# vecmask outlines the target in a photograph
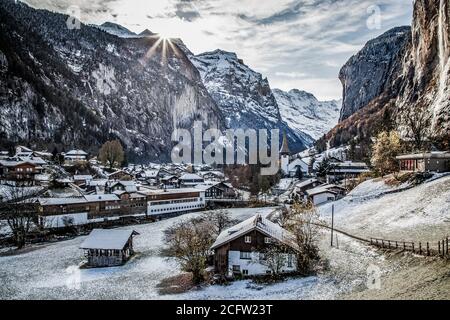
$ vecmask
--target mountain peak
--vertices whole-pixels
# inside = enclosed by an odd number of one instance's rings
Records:
[[[148,29],[146,29],[140,33],[139,32],[139,36],[145,36],[143,37],[152,36],[157,35]]]
[[[132,37],[137,36],[136,33],[135,33],[124,27],[118,24],[111,22],[106,22],[99,26],[94,26],[110,34],[120,37]]]
[[[319,139],[321,137],[337,124],[340,112],[340,103],[337,101],[328,101],[320,102],[312,93],[297,89],[293,89],[288,92],[278,89],[274,89],[273,92],[279,107],[280,113],[284,121],[292,128],[307,134],[315,139]]]

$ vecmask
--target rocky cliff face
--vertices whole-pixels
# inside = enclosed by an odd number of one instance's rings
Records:
[[[343,67],[340,72],[339,77],[343,86],[343,103],[340,117],[340,121],[343,121],[362,108],[385,91],[391,89],[393,83],[400,74],[402,67],[402,61],[407,45],[411,39],[411,31],[410,27],[399,27],[389,31],[377,38],[368,42],[362,50],[350,59]]]
[[[338,123],[342,102],[340,101],[319,101],[313,94],[296,89],[291,90],[287,92],[278,89],[274,89],[273,92],[279,107],[282,118],[291,128],[306,133],[316,140],[320,138],[330,130]]]
[[[95,152],[102,143],[109,139],[118,138],[126,146],[130,159],[167,160],[172,147],[171,134],[175,127],[191,128],[194,120],[202,120],[206,126],[225,127],[220,111],[208,93],[197,70],[179,48],[159,42],[157,37],[120,38],[103,31],[96,27],[81,25],[81,29],[69,29],[66,24],[68,17],[43,10],[34,10],[22,3],[9,0],[1,0],[0,5],[0,139],[3,149],[9,143],[23,143],[36,147],[56,145],[62,148],[79,147]]]
[[[356,136],[361,140],[368,139],[379,130],[397,129],[406,137],[410,135],[405,119],[422,111],[431,119],[427,135],[446,149],[450,143],[450,5],[448,0],[416,0],[414,4],[414,14],[411,31],[406,28],[396,28],[371,42],[359,53],[350,59],[340,72],[344,88],[344,99],[340,123],[326,137],[335,145],[347,143]]]
[[[403,84],[396,103],[399,109],[399,118],[397,122],[401,123],[401,118],[407,114],[408,108],[425,108],[432,118],[431,129],[433,135],[441,136],[450,134],[450,91],[449,87],[450,81],[450,4],[448,0],[416,0],[414,7],[414,17],[412,27],[412,40],[409,44],[407,53],[404,58],[402,72]]]
[[[260,129],[279,129],[281,133],[285,132],[289,140],[290,148],[295,152],[303,150],[307,146],[311,145],[313,139],[302,131],[294,129],[287,124],[283,119],[277,102],[267,79],[247,66],[235,53],[227,52],[220,50],[201,54],[194,56],[191,52],[187,52],[192,62],[197,68],[209,93],[216,102],[225,118],[227,128]]]

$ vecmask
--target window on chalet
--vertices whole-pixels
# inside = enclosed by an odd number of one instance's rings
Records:
[[[288,254],[288,259],[287,264],[289,268],[292,268],[293,266],[293,256],[292,254]]]
[[[271,242],[271,238],[269,237],[265,237],[264,240],[265,244],[270,244]]]
[[[251,252],[247,252],[241,251],[240,254],[240,259],[250,260],[251,258]]]
[[[244,269],[242,271],[243,276],[244,275],[248,275],[248,270]]]
[[[251,243],[251,236],[245,236],[244,241],[246,243]]]

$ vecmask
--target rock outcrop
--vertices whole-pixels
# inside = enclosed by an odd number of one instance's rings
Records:
[[[389,31],[377,38],[368,42],[362,50],[352,57],[349,60],[341,69],[339,76],[343,86],[343,101],[340,118],[340,122],[346,119],[356,112],[364,107],[375,98],[387,90],[391,90],[392,84],[399,75],[402,69],[402,60],[407,46],[411,40],[411,31],[410,27],[399,27]]]

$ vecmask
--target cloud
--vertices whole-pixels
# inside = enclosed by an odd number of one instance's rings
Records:
[[[276,72],[275,75],[279,77],[292,78],[303,78],[307,75],[305,73],[293,72]]]
[[[272,87],[285,87],[297,85],[299,89],[310,90],[320,98],[329,97],[339,98],[341,94],[341,86],[337,77],[340,67],[369,40],[396,26],[410,24],[412,17],[412,0],[308,0],[157,0],[26,0],[36,6],[62,11],[70,4],[78,4],[83,11],[82,21],[99,24],[111,19],[135,32],[140,32],[143,28],[181,38],[193,52],[211,51],[218,48],[237,53],[249,66],[268,77]],[[367,9],[376,4],[379,14],[380,28],[368,28],[367,21],[375,16]]]

